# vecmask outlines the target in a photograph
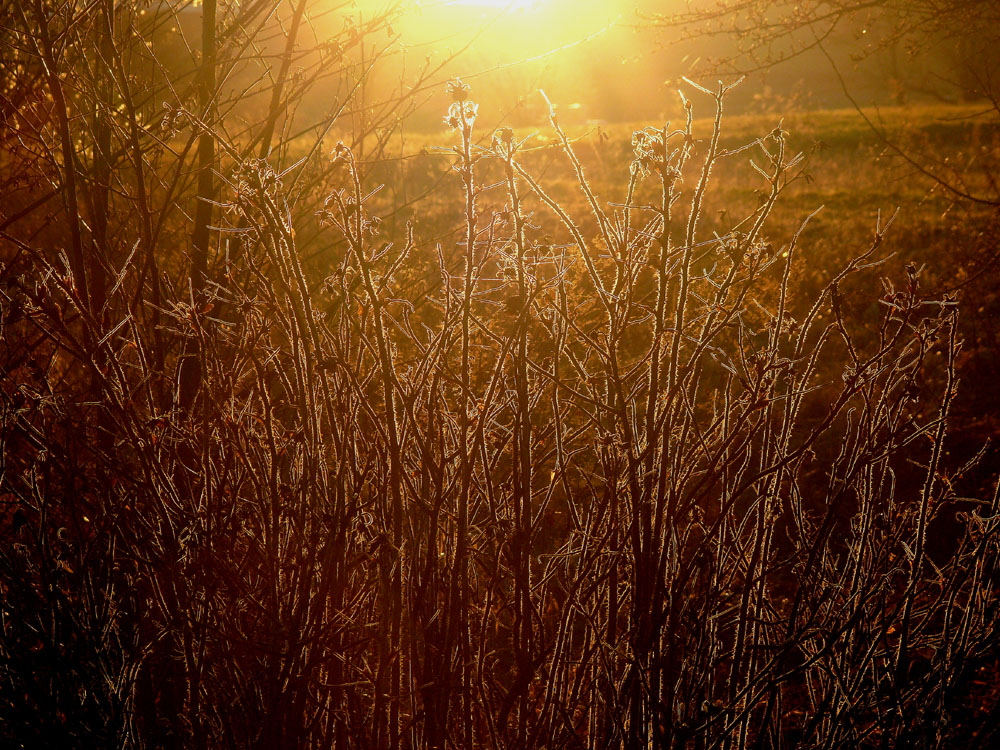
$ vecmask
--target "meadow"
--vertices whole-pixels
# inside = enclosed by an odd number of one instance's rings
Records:
[[[998,221],[995,205],[972,203],[936,181],[935,176],[971,193],[995,187],[996,162],[1000,151],[1000,129],[980,105],[933,104],[865,110],[863,118],[855,109],[799,111],[727,116],[719,143],[725,148],[736,149],[753,143],[779,127],[786,130],[789,150],[805,155],[796,179],[783,190],[781,199],[769,216],[769,241],[782,246],[799,230],[806,260],[792,272],[805,298],[815,294],[827,284],[837,268],[871,239],[879,215],[899,214],[887,238],[884,265],[846,292],[848,307],[860,317],[876,315],[880,274],[900,274],[908,262],[922,268],[922,283],[936,294],[955,293],[964,301],[961,317],[964,371],[969,382],[956,403],[962,422],[958,431],[969,439],[963,450],[973,452],[996,433],[999,407],[993,390],[974,387],[997,378],[997,293],[992,278],[997,255]],[[454,242],[461,231],[461,208],[443,196],[458,183],[451,171],[447,132],[406,134],[377,168],[373,180],[388,185],[379,208],[389,225],[415,219],[416,244],[427,252],[438,242]],[[623,203],[628,166],[633,156],[632,133],[667,123],[574,123],[565,127],[594,191],[605,205]],[[712,193],[707,196],[704,219],[712,230],[724,235],[729,217],[741,216],[759,205],[765,187],[749,162],[761,154],[754,146],[715,166]],[[585,198],[561,151],[558,137],[548,124],[515,130],[516,137],[527,139],[522,151],[526,162],[564,206],[586,211]],[[931,155],[929,175],[905,160],[912,153]],[[705,137],[711,130],[711,120],[695,119],[692,131]],[[490,124],[475,138],[479,146],[486,146],[494,128]],[[418,210],[406,204],[425,193]],[[546,218],[544,208],[535,215]]]

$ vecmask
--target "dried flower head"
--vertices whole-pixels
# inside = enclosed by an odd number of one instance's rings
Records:
[[[453,102],[449,108],[448,114],[444,119],[445,123],[453,130],[471,131],[477,116],[478,110],[478,105],[469,101],[462,102]]]
[[[461,81],[461,79],[457,78],[447,83],[447,92],[454,102],[466,102],[469,98],[470,90],[470,86]]]
[[[633,170],[637,170],[640,175],[646,175],[653,171],[662,172],[665,165],[665,147],[662,132],[650,128],[639,131],[634,131],[632,138],[632,144],[635,157],[632,164]]]
[[[493,135],[492,142],[492,146],[493,150],[505,156],[512,155],[516,149],[515,146],[513,130],[508,127],[503,127],[496,130]]]

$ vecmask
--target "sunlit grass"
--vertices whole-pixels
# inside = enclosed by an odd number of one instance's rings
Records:
[[[722,134],[723,141],[741,142],[765,135],[779,123],[791,134],[793,144],[805,148],[815,143],[821,148],[839,146],[850,147],[876,144],[879,139],[854,109],[819,109],[821,110],[746,114],[729,116]],[[923,137],[949,140],[958,147],[974,130],[982,128],[997,130],[995,123],[976,116],[983,109],[974,105],[957,105],[941,104],[906,107],[886,107],[866,110],[866,115],[892,137],[920,133]],[[560,113],[560,122],[572,139],[584,139],[598,137],[612,146],[629,144],[633,132],[647,126],[662,124],[649,121],[613,123],[575,118],[573,107],[567,106],[567,113]],[[405,134],[404,153],[412,155],[441,145],[444,132],[416,132]],[[514,128],[519,137],[532,136],[527,148],[555,146],[557,140],[546,122],[540,122],[533,126]],[[695,120],[695,131],[704,131],[712,125],[708,118]],[[480,136],[485,141],[491,137],[490,129],[484,127]],[[482,110],[480,114],[484,124],[491,113]],[[678,114],[676,122],[682,122]]]

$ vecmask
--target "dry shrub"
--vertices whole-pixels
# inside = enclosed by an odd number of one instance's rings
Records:
[[[505,128],[485,147],[474,146],[475,107],[467,87],[455,81],[448,115],[464,222],[461,240],[431,258],[417,251],[412,227],[385,239],[377,197],[351,147],[338,144],[323,179],[331,186],[317,212],[336,257],[323,275],[302,260],[292,188],[265,158],[248,158],[218,133],[202,129],[228,159],[215,203],[219,262],[194,273],[164,245],[142,256],[107,265],[99,304],[77,276],[86,257],[64,259],[32,234],[3,230],[2,387],[0,737],[20,746],[334,747],[933,747],[989,741],[997,694],[976,690],[978,659],[996,658],[998,500],[959,496],[963,467],[947,461],[948,416],[957,385],[955,301],[923,298],[917,269],[884,284],[873,321],[846,315],[841,288],[876,274],[890,221],[883,222],[815,299],[802,299],[790,278],[803,249],[768,237],[768,217],[800,165],[780,128],[739,150],[720,147],[725,88],[698,91],[716,105],[712,132],[694,134],[690,104],[684,125],[636,132],[621,203],[605,204],[593,193],[568,137],[551,121],[590,213],[573,216],[521,162],[526,144]],[[714,165],[747,159],[764,185],[760,206],[715,232],[701,229]],[[438,281],[428,296],[412,291],[430,259]]]

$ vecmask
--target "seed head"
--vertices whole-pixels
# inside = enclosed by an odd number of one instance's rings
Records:
[[[467,101],[469,99],[470,87],[458,78],[448,82],[447,87],[448,94],[452,97],[453,101],[459,103]]]

